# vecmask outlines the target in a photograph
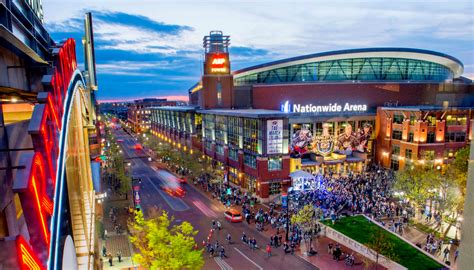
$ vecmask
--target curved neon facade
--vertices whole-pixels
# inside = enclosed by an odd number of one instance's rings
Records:
[[[234,72],[234,85],[269,84],[310,82],[363,81],[428,81],[443,82],[460,76],[463,71],[463,64],[457,59],[451,56],[433,51],[403,48],[369,48],[327,52],[296,57],[263,64],[239,70]]]

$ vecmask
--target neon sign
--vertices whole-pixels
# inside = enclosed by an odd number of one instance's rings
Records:
[[[18,240],[18,249],[19,265],[21,269],[44,269],[45,262],[40,262],[49,256],[51,238],[50,224],[55,202],[50,199],[54,197],[56,182],[57,161],[59,153],[58,136],[62,127],[61,122],[64,112],[63,107],[72,75],[77,68],[74,39],[69,39],[60,47],[53,50],[54,60],[54,70],[52,75],[46,76],[43,80],[46,91],[38,94],[38,102],[35,106],[28,130],[32,140],[34,152],[23,154],[24,161],[27,165],[23,177],[24,181],[17,181],[13,190],[19,194],[30,236],[35,241],[31,241],[31,247],[22,239]]]
[[[289,113],[291,112],[296,113],[322,113],[329,112],[327,113],[344,112],[363,112],[367,111],[367,104],[351,104],[346,102],[344,105],[336,103],[331,103],[324,105],[318,105],[308,104],[304,105],[300,104],[291,104],[287,101],[282,103],[280,109],[282,112]]]
[[[227,56],[222,54],[217,54],[212,57],[210,68],[211,73],[224,73],[228,72],[228,63]]]
[[[37,257],[23,237],[21,235],[16,238],[18,265],[19,263],[20,269],[25,270],[41,270],[45,269],[38,258]]]

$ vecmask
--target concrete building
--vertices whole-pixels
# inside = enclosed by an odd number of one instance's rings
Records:
[[[150,108],[154,107],[165,106],[175,106],[179,103],[176,101],[168,101],[167,99],[149,98],[144,99],[136,100],[132,103],[128,103],[127,114],[127,121],[130,125],[131,129],[135,132],[139,133],[140,132],[147,132],[150,128],[151,124],[150,117],[150,112],[151,114]]]

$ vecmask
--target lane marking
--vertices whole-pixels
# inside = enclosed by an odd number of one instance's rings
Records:
[[[219,257],[214,257],[215,262],[219,265],[222,270],[233,270],[233,269],[227,262],[223,260]]]
[[[255,262],[248,257],[241,251],[238,248],[234,247],[235,250],[239,253],[245,258],[257,267],[259,270],[263,270],[264,269]]]
[[[208,217],[215,218],[219,217],[218,216],[217,214],[200,201],[195,200],[193,203],[202,213]]]

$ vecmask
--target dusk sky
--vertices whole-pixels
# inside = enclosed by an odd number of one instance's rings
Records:
[[[284,58],[333,50],[373,47],[404,47],[434,50],[454,56],[464,63],[464,76],[474,79],[474,0],[424,1],[420,0],[404,1],[367,0],[363,1],[274,1],[179,1],[85,0],[79,1],[43,0],[46,27],[57,42],[71,36],[76,39],[79,63],[83,61],[81,40],[84,31],[83,24],[84,12],[93,12],[97,70],[99,83],[98,97],[101,101],[112,100],[125,100],[147,97],[169,97],[173,99],[187,99],[187,90],[201,78],[203,56],[202,38],[212,30],[221,30],[231,37],[230,58],[233,70]]]

